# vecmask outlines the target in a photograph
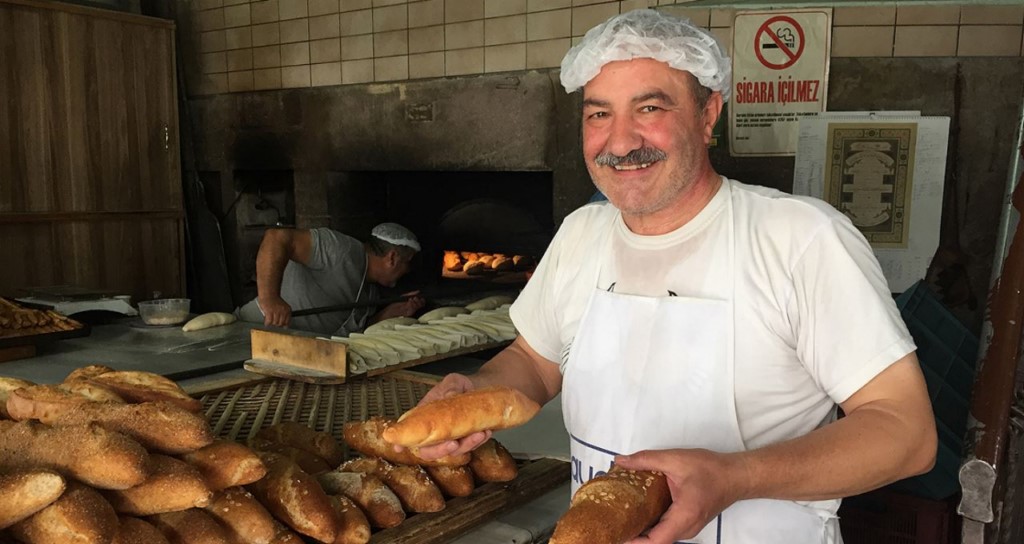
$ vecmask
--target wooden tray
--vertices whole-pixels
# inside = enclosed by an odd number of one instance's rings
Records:
[[[263,428],[284,421],[297,421],[333,435],[341,442],[341,429],[345,422],[363,420],[376,415],[395,418],[414,406],[433,385],[432,380],[423,378],[415,373],[400,371],[396,374],[373,377],[335,385],[318,385],[279,379],[270,379],[202,394],[200,400],[216,436],[243,442]],[[570,479],[569,463],[550,459],[520,462],[520,473],[513,482],[486,484],[479,487],[469,496],[450,500],[442,512],[410,515],[400,526],[376,532],[371,539],[371,544],[419,544],[448,542],[475,526],[493,518],[501,512],[534,499]],[[345,458],[350,457],[346,447]]]

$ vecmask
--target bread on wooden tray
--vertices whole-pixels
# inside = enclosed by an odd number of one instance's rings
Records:
[[[33,515],[11,526],[10,532],[19,541],[28,544],[48,544],[63,543],[86,544],[109,544],[115,536],[118,528],[118,519],[112,507],[97,491],[87,486],[74,482],[69,482],[65,491],[56,501]]]
[[[390,462],[398,464],[433,466],[458,466],[468,464],[470,457],[468,453],[455,456],[448,456],[438,459],[428,461],[417,456],[410,450],[395,452],[393,445],[383,439],[383,434],[393,422],[381,417],[373,417],[365,421],[346,423],[343,427],[343,435],[345,443],[351,448],[366,456],[382,458]]]
[[[369,541],[371,534],[369,521],[361,509],[350,499],[342,495],[331,495],[329,500],[337,515],[340,528],[334,544],[365,544]]]
[[[53,471],[42,469],[33,469],[0,474],[0,529],[3,529],[32,515],[56,501],[64,491],[66,486],[64,478],[59,474]]]
[[[155,373],[140,371],[110,371],[88,378],[111,389],[129,402],[169,402],[189,411],[199,411],[202,407],[200,401],[191,397],[174,381]]]
[[[157,454],[150,454],[150,476],[138,485],[128,489],[105,491],[105,496],[118,513],[143,516],[207,506],[210,502],[212,494],[198,470],[185,462],[171,457]]]
[[[254,451],[261,452],[268,452],[281,455],[295,462],[304,471],[313,475],[330,470],[332,467],[324,460],[318,456],[305,450],[301,449],[285,444],[270,441],[257,436],[248,440],[248,444]]]
[[[388,442],[408,448],[419,447],[464,437],[479,431],[505,429],[521,425],[530,420],[541,409],[538,404],[516,389],[495,386],[473,390],[420,405],[408,411],[382,432],[382,436]]]
[[[138,518],[127,516],[119,516],[119,526],[116,535],[111,544],[169,544],[168,540],[155,526],[148,522]]]
[[[426,466],[425,469],[430,477],[446,496],[451,497],[462,497],[470,495],[474,489],[474,480],[473,475],[468,466],[436,466],[438,467]]]
[[[217,491],[230,487],[250,484],[262,478],[267,472],[266,468],[256,453],[250,448],[240,443],[224,440],[216,440],[212,443],[198,450],[185,454],[180,458],[196,468],[203,477],[208,488],[213,491]]]
[[[200,509],[188,509],[188,510],[158,514],[147,518],[164,536],[172,544],[234,544],[230,539],[228,532],[224,527],[205,511]]]
[[[570,507],[557,523],[549,544],[620,544],[635,537],[658,521],[671,504],[671,497],[665,476],[658,472],[628,470],[615,466],[608,473],[594,478],[581,486],[571,500]]]
[[[362,457],[350,460],[339,467],[337,471],[348,472],[359,472],[373,475],[382,481],[390,489],[395,493],[405,511],[412,513],[437,512],[444,509],[445,503],[444,498],[439,488],[429,477],[422,467],[414,465],[394,465],[380,458]]]
[[[296,531],[328,544],[333,543],[338,533],[337,517],[323,489],[312,476],[302,470],[292,461],[277,454],[260,452],[260,458],[267,467],[268,473],[264,478],[248,486],[249,491],[276,517]]]
[[[505,482],[513,480],[517,476],[518,470],[515,460],[503,445],[496,440],[492,438],[471,452],[471,459],[469,466],[477,481],[484,483],[489,482]]]
[[[283,422],[260,430],[256,436],[262,438],[306,451],[323,459],[333,468],[337,467],[344,459],[343,451],[335,438],[327,433],[316,431],[305,425],[297,422]]]
[[[127,489],[144,481],[149,473],[149,453],[137,442],[120,433],[110,431],[95,423],[54,427],[31,421],[20,422],[0,421],[0,471],[39,468],[47,468],[101,489]]]
[[[233,542],[237,544],[266,544],[272,541],[280,531],[280,527],[268,511],[251,493],[240,487],[233,487],[215,493],[210,503],[204,510],[224,526]]]
[[[330,471],[317,476],[317,480],[325,491],[331,495],[344,495],[353,501],[366,514],[371,526],[381,528],[388,528],[396,526],[402,522],[406,516],[401,504],[396,495],[379,479],[369,474],[352,472]]]

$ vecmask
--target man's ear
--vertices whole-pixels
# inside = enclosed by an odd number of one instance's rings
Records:
[[[385,255],[385,258],[388,265],[393,268],[397,266],[400,260],[400,256],[397,249],[389,249]]]
[[[714,127],[720,117],[724,102],[721,93],[716,91],[710,95],[704,108],[702,119],[703,121],[703,131],[704,141],[706,146],[710,145],[713,134]]]

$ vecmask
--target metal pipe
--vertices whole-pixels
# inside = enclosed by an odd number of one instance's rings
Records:
[[[982,328],[979,366],[972,394],[968,440],[971,450],[959,473],[963,494],[957,512],[965,518],[962,536],[964,542],[981,542],[978,536],[985,532],[980,525],[994,521],[994,493],[1006,454],[1010,409],[1013,402],[1016,370],[1024,325],[1024,225],[1020,221],[1021,211],[1024,207],[1024,186],[1021,182],[1022,154],[1024,150],[1024,100],[1022,100],[1014,148],[1011,159],[995,251],[986,316]]]

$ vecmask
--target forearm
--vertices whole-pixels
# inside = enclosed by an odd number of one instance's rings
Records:
[[[877,402],[862,407],[848,416],[797,439],[734,455],[745,481],[737,484],[747,487],[744,498],[769,498],[799,500],[819,500],[856,495],[929,470],[934,462],[936,436],[930,410],[926,410],[928,417],[906,417],[895,403]]]
[[[271,234],[275,231],[268,231],[258,251],[256,262],[256,269],[258,298],[264,298],[279,297],[284,271],[289,259],[289,252],[287,246],[283,243],[279,235]]]
[[[557,394],[561,387],[560,375],[555,364],[538,357],[524,342],[520,336],[515,342],[500,352],[490,360],[475,374],[469,376],[475,387],[485,387],[493,385],[502,385],[517,389],[541,405],[545,404]],[[552,369],[541,365],[551,365]]]

